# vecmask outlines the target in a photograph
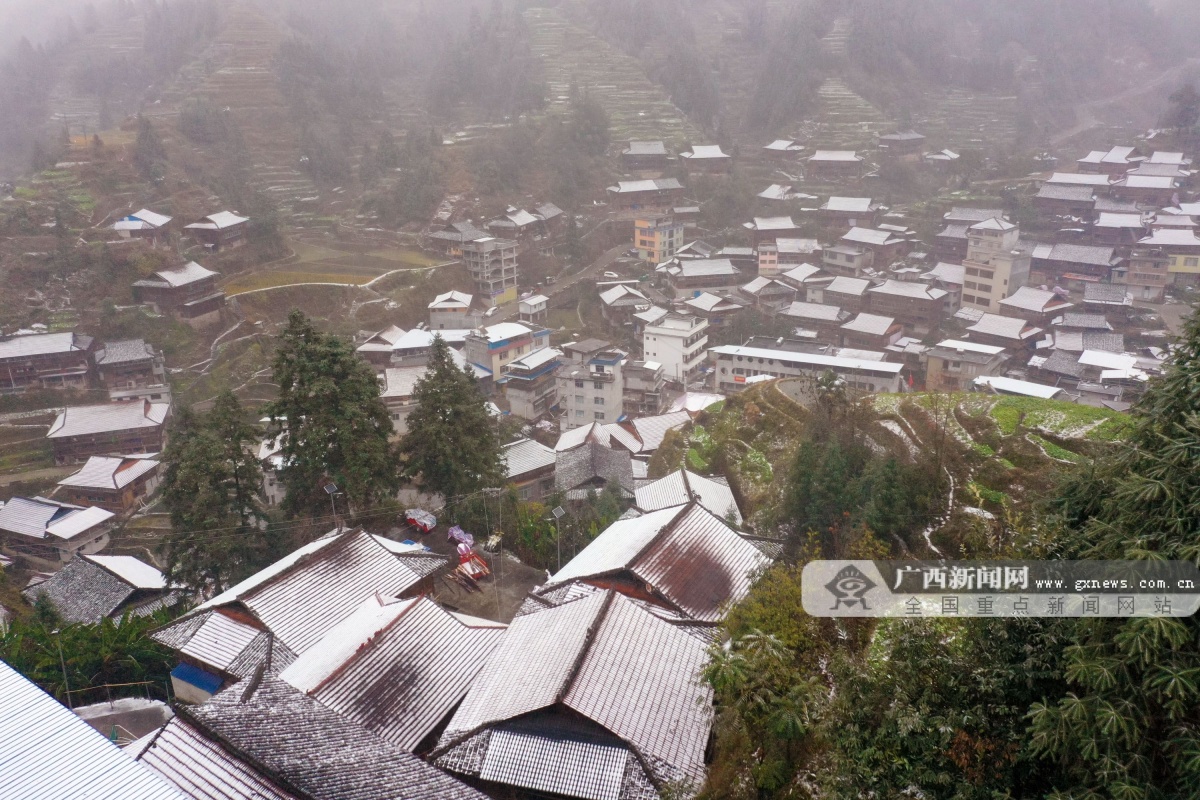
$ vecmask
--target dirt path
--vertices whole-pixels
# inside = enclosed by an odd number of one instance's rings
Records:
[[[13,483],[33,481],[48,478],[61,478],[76,472],[78,467],[52,467],[5,475],[0,475],[0,487],[7,486]]]

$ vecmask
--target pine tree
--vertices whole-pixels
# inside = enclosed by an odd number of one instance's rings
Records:
[[[435,336],[426,375],[416,383],[413,394],[416,406],[407,419],[409,431],[400,442],[399,451],[404,463],[404,473],[411,478],[420,478],[425,489],[441,494],[448,503],[483,488],[500,486],[504,476],[496,427],[486,408],[486,402],[472,373],[457,366],[446,343],[440,336]]]
[[[285,464],[279,475],[288,492],[282,506],[290,513],[324,515],[329,513],[329,499],[323,488],[331,481],[346,493],[352,509],[365,509],[394,496],[399,487],[397,466],[390,440],[393,429],[389,413],[380,396],[378,380],[369,365],[357,357],[350,345],[338,336],[318,331],[308,317],[295,309],[280,337],[274,361],[274,380],[279,387],[279,398],[266,407],[272,422],[267,431],[270,436],[282,435],[282,456]]]
[[[139,115],[137,119],[137,135],[134,148],[133,163],[143,178],[156,182],[162,179],[164,172],[164,166],[167,158],[166,151],[161,139],[148,119]]]
[[[162,498],[171,518],[173,531],[165,538],[162,548],[168,576],[199,591],[212,590],[220,591],[260,567],[273,553],[273,543],[260,497],[262,471],[253,451],[258,439],[242,418],[242,408],[231,392],[220,395],[212,411],[200,416],[185,408],[177,412],[164,457],[167,467],[162,486]]]
[[[1154,617],[1079,620],[1069,628],[1071,635],[1064,653],[1064,673],[1070,692],[1031,707],[1034,748],[1061,767],[1057,798],[1143,798],[1194,797],[1200,782],[1200,618]],[[1200,315],[1192,314],[1166,375],[1151,385],[1133,411],[1133,431],[1114,457],[1069,482],[1061,492],[1060,508],[1076,533],[1067,540],[1064,557],[1143,561],[1180,560],[1200,564],[1200,422],[1196,392],[1200,382]]]

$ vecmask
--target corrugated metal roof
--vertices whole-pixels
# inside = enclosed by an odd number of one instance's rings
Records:
[[[576,601],[514,619],[483,668],[447,727],[443,742],[492,723],[500,722],[553,705],[560,699],[592,632],[592,628],[605,604],[605,594],[597,593]]]
[[[46,526],[46,533],[64,540],[68,540],[104,524],[116,516],[111,512],[98,507],[90,507],[61,516]]]
[[[17,336],[0,341],[0,359],[21,358],[43,355],[83,351],[83,342],[90,344],[91,337],[78,337],[71,332]]]
[[[1021,286],[1011,295],[1001,300],[999,305],[1041,313],[1047,313],[1071,307],[1074,305],[1062,299],[1053,292],[1029,286]]]
[[[479,669],[498,644],[506,626],[497,623],[467,624],[426,597],[402,601],[374,596],[365,601],[355,613],[327,633],[320,641],[279,676],[332,710],[381,736],[385,741],[411,752],[451,711],[464,696]]]
[[[873,210],[872,198],[854,197],[847,197],[831,196],[827,202],[821,208],[821,210],[840,212],[859,212],[866,213]]]
[[[1045,399],[1051,399],[1062,393],[1062,389],[1055,387],[1025,381],[1017,380],[1001,376],[980,376],[975,379],[974,383],[978,386],[987,386],[1002,394],[1007,394],[1037,397]]]
[[[896,323],[894,317],[875,315],[863,312],[858,314],[852,319],[841,326],[842,330],[880,336],[886,335]]]
[[[578,674],[563,698],[564,704],[594,721],[647,754],[661,760],[700,786],[705,778],[704,755],[711,726],[711,689],[700,680],[700,673],[709,660],[706,643],[644,611],[620,595],[615,595],[578,669]],[[550,612],[542,612],[526,619],[535,619]]]
[[[135,588],[145,590],[160,590],[168,587],[165,577],[161,571],[133,556],[113,555],[84,555],[83,558],[96,564],[120,578]]]
[[[148,410],[144,402],[135,401],[127,403],[116,403],[97,405],[69,407],[60,412],[46,435],[51,439],[132,430],[158,428],[164,423],[170,408],[170,403],[150,403]]]
[[[265,677],[252,692],[241,683],[226,689],[202,705],[181,709],[180,714],[221,742],[239,758],[254,764],[259,771],[280,779],[315,800],[486,800],[486,796],[435,769],[415,756],[402,751],[276,678]]]
[[[398,596],[415,586],[425,576],[408,564],[405,556],[393,554],[376,542],[367,532],[357,531],[342,535],[332,544],[296,568],[242,595],[240,599],[281,641],[297,654],[301,654],[331,628],[347,616],[367,597],[377,592],[390,596]]]
[[[506,468],[506,475],[511,480],[516,479],[525,474],[549,467],[554,466],[556,460],[555,451],[538,442],[527,439],[520,439],[504,446],[501,455]]]
[[[600,423],[592,422],[587,425],[562,432],[555,446],[555,452],[562,452],[574,449],[581,446],[590,441],[595,441],[607,447],[612,435]]]
[[[57,485],[86,488],[119,489],[128,485],[141,476],[158,468],[161,462],[151,459],[99,456],[91,456],[79,471],[59,481]]]
[[[548,580],[547,585],[563,584],[580,578],[593,577],[630,568],[650,543],[678,517],[682,516],[685,509],[676,505],[647,513],[637,518],[614,522]]]
[[[177,649],[180,654],[200,661],[221,671],[226,671],[263,632],[258,628],[237,620],[217,611],[206,615],[202,623],[182,647]]]
[[[742,517],[729,484],[682,469],[640,487],[635,491],[635,505],[645,513],[675,506],[685,505],[693,499],[724,520],[731,512],[735,523],[741,525]]]
[[[636,418],[631,423],[641,443],[640,452],[647,453],[657,450],[668,432],[682,427],[691,420],[690,415],[685,411],[681,410],[653,416]]]
[[[186,796],[157,775],[141,766],[81,719],[4,663],[0,662],[0,785],[5,800],[78,800],[82,798],[119,798],[123,800],[189,800]]]
[[[967,331],[986,335],[990,335],[1019,341],[1027,339],[1041,332],[1040,329],[1030,327],[1028,323],[1023,319],[1015,317],[1006,317],[998,314],[984,313],[977,323],[967,328]]]
[[[305,800],[299,796],[289,793],[223,747],[188,720],[176,715],[161,732],[149,735],[150,740],[137,757],[140,763],[154,771],[196,800]]]
[[[835,322],[839,321],[843,316],[842,309],[836,306],[798,301],[794,301],[780,312],[782,315],[805,319]]]
[[[729,605],[745,597],[757,572],[771,562],[761,551],[734,531],[720,518],[697,503],[692,505],[640,554],[629,569],[665,597],[678,609],[693,619],[708,622],[719,622]]]
[[[56,516],[68,513],[78,507],[38,498],[13,497],[0,508],[0,530],[40,538],[46,538],[46,528]]]
[[[178,267],[159,271],[154,274],[171,287],[181,287],[219,274],[192,261]]]

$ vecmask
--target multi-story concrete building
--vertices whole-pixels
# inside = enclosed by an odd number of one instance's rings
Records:
[[[867,248],[857,245],[845,243],[841,243],[824,249],[822,255],[822,264],[827,271],[835,275],[851,277],[858,277],[868,268],[875,264],[875,255],[873,251]]]
[[[657,268],[658,273],[662,274],[677,298],[696,296],[706,291],[732,291],[745,282],[742,271],[735,266],[729,258],[674,260]]]
[[[609,349],[593,354],[585,364],[571,363],[559,367],[556,376],[560,407],[562,411],[561,428],[567,430],[584,426],[594,422],[605,424],[618,421],[624,415],[624,381],[623,368],[627,360],[627,353],[616,349]]]
[[[671,259],[683,244],[684,224],[669,214],[648,214],[637,217],[634,222],[634,230],[633,245],[642,260],[656,265]]]
[[[438,295],[428,306],[430,330],[459,330],[477,328],[482,318],[480,313],[474,307],[474,297],[468,293],[454,290]]]
[[[655,361],[627,361],[622,369],[625,384],[623,395],[624,414],[630,417],[643,417],[660,415],[666,408],[666,395],[664,391],[665,379],[663,365]]]
[[[1000,302],[1026,283],[1030,267],[1030,254],[1019,248],[1019,226],[999,218],[993,218],[971,225],[968,229],[967,258],[963,260],[964,272],[962,305],[996,313],[1000,312]]]
[[[814,352],[810,344],[785,341],[777,348],[732,345],[712,348],[709,353],[714,369],[717,390],[728,392],[742,391],[750,379],[760,376],[780,378],[807,376],[817,378],[830,370],[848,383],[852,388],[875,392],[899,392],[904,364],[858,357],[844,357],[823,352]]]
[[[548,310],[549,298],[543,295],[535,294],[519,300],[518,305],[519,321],[526,324],[541,326],[545,324],[548,316]]]
[[[549,331],[539,327],[532,327],[521,323],[504,322],[469,333],[466,338],[463,352],[467,361],[482,368],[497,379],[501,376],[509,363],[527,354],[546,348],[549,342]]]
[[[955,340],[944,340],[927,351],[926,390],[935,392],[942,391],[947,392],[971,390],[976,378],[983,376],[995,376],[999,374],[1008,357],[1003,347],[975,342]]]
[[[555,373],[561,362],[562,352],[554,348],[546,347],[509,362],[504,369],[504,373],[499,382],[502,386],[512,414],[531,421],[536,420],[548,414],[558,401]]]
[[[462,258],[484,302],[492,307],[515,301],[517,297],[518,274],[517,269],[518,246],[516,241],[487,237],[462,244]]]
[[[1140,248],[1152,248],[1158,250],[1168,259],[1167,270],[1171,283],[1194,285],[1200,282],[1200,239],[1192,228],[1181,229],[1158,229],[1138,242]]]
[[[708,341],[708,321],[700,317],[669,314],[651,326],[647,325],[643,331],[643,353],[646,360],[654,361],[663,365],[665,377],[669,380],[685,383],[695,378],[703,365]]]

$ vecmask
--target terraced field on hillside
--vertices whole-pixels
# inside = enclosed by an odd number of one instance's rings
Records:
[[[618,141],[633,139],[664,139],[677,146],[705,141],[698,130],[670,100],[659,86],[649,80],[637,59],[623,53],[584,29],[569,22],[553,8],[528,8],[523,15],[531,31],[533,53],[542,61],[548,85],[549,108],[553,109],[566,107],[572,85],[593,93],[610,116],[612,139]]]

